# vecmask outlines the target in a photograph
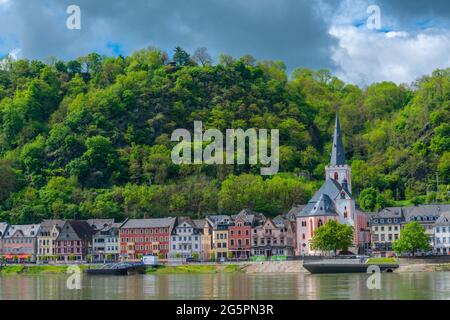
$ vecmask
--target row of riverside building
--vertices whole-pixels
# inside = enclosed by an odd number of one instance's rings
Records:
[[[116,223],[111,219],[95,219],[83,221],[44,220],[41,224],[29,225],[10,225],[6,223],[0,223],[0,256],[7,261],[51,261],[64,263],[79,261],[92,262],[138,260],[145,255],[156,255],[162,260],[177,258],[187,259],[192,258],[204,261],[228,259],[247,259],[253,256],[273,257],[280,256],[318,255],[322,253],[305,249],[303,245],[306,235],[302,232],[304,219],[296,213],[304,211],[305,206],[295,206],[289,213],[272,218],[266,218],[263,214],[245,210],[236,215],[214,215],[197,220],[186,217],[151,219],[129,219],[122,223]],[[411,207],[386,208],[378,213],[368,214],[369,218],[367,228],[369,239],[368,243],[361,243],[359,248],[354,247],[358,253],[370,253],[380,256],[388,256],[393,254],[392,243],[400,237],[400,231],[407,222],[416,221],[425,227],[435,254],[450,254],[450,205],[420,205]]]
[[[96,262],[111,261],[138,260],[145,255],[155,255],[163,260],[173,258],[196,258],[200,260],[213,260],[225,258],[248,258],[252,255],[260,255],[273,256],[278,255],[287,256],[294,255],[296,246],[294,222],[283,216],[270,219],[261,214],[244,210],[235,216],[215,215],[202,219],[196,220],[186,217],[151,219],[129,219],[121,223],[116,223],[111,219],[95,219],[83,221],[45,220],[40,224],[28,225],[10,225],[6,223],[0,223],[0,255],[7,261],[51,261],[65,263],[75,261],[92,261]]]
[[[354,253],[363,254],[371,253],[376,255],[385,256],[392,253],[392,244],[400,235],[400,231],[407,222],[416,221],[424,225],[430,238],[430,242],[436,254],[450,254],[450,205],[427,205],[399,208],[387,208],[378,213],[364,213],[356,207],[352,191],[351,167],[345,163],[345,155],[338,114],[336,120],[330,163],[325,169],[325,182],[306,205],[295,206],[288,212],[273,218],[266,217],[262,214],[245,209],[235,215],[211,215],[203,219],[196,220],[186,217],[151,219],[129,219],[119,224],[109,219],[97,219],[82,221],[47,220],[35,225],[10,225],[0,222],[0,255],[7,260],[49,260],[65,262],[72,261],[87,261],[89,256],[92,261],[106,261],[135,260],[145,255],[158,255],[162,260],[173,258],[196,258],[200,260],[211,260],[232,258],[248,258],[252,256],[303,256],[324,254],[311,248],[310,242],[316,230],[331,220],[353,227],[354,233],[353,247],[348,250]]]

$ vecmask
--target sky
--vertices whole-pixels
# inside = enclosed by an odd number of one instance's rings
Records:
[[[216,62],[221,53],[239,57],[249,53],[259,60],[283,60],[289,72],[298,67],[329,70],[344,81],[364,86],[375,82],[386,81],[409,84],[436,69],[450,67],[450,1],[444,0],[210,0],[0,0],[0,56],[10,55],[16,58],[43,59],[53,56],[65,60],[73,59],[95,51],[107,55],[125,55],[149,46],[156,46],[171,54],[177,45],[192,53],[197,47],[206,47]],[[70,15],[66,11],[70,5],[78,5],[81,11],[81,29],[68,30],[66,22]],[[375,28],[366,21],[373,22],[373,11],[367,12],[370,5],[379,6],[379,25]]]

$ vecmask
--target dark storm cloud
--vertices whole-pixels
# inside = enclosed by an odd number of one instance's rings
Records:
[[[19,41],[23,56],[30,58],[43,58],[49,56],[69,59],[95,51],[112,54],[111,43],[119,46],[128,53],[150,45],[157,46],[168,51],[179,45],[192,52],[195,48],[205,46],[216,58],[220,52],[237,56],[252,54],[258,59],[277,59],[285,61],[289,68],[300,66],[315,68],[331,67],[329,47],[335,42],[328,32],[328,25],[316,1],[300,0],[137,0],[130,1],[120,0],[49,0],[45,1],[31,0],[10,0],[7,16],[2,17],[0,36],[5,32],[15,34]],[[80,5],[82,12],[82,31],[67,30],[65,26],[67,6],[72,4]],[[336,1],[331,1],[330,5],[332,9]]]

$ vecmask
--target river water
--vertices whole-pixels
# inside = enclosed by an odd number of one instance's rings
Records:
[[[363,274],[345,274],[323,275],[299,274],[245,274],[241,273],[225,274],[187,274],[153,275],[111,276],[101,276],[83,275],[81,279],[81,290],[69,290],[66,283],[69,275],[5,276],[0,276],[0,300],[11,299],[34,299],[57,300],[88,299],[102,300],[137,299],[141,300],[150,299],[192,299],[196,300],[207,299],[237,299],[257,299],[279,300],[292,299],[386,299],[390,300],[403,299],[450,299],[450,272],[422,272],[418,273],[394,273],[381,275],[381,290],[368,290],[366,283],[369,275]]]

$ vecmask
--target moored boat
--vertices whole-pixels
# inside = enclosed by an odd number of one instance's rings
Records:
[[[347,259],[343,260],[337,259],[327,259],[329,260],[311,261],[305,261],[302,266],[308,271],[313,274],[322,274],[345,273],[372,273],[374,270],[369,269],[370,266],[377,266],[381,272],[392,272],[400,266],[397,264],[370,264],[365,261],[353,260]]]

